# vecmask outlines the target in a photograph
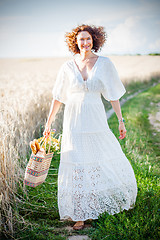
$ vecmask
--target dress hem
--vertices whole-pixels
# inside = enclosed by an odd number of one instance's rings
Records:
[[[60,220],[61,221],[76,221],[74,222],[80,221],[95,220],[99,218],[99,216],[95,217],[91,217],[80,219],[74,219],[71,217],[67,215],[65,217],[61,217]],[[125,207],[119,211],[115,212],[111,214],[108,215],[111,215],[117,214],[124,211],[125,209],[126,211],[134,209],[135,205],[135,204],[136,203],[132,204],[129,208]],[[101,213],[99,213],[99,215],[103,213],[107,213],[109,212],[105,211]]]

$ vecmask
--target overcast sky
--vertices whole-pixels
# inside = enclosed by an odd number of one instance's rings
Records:
[[[0,57],[41,57],[64,56],[71,56],[64,40],[64,33],[70,31],[79,24],[93,24],[99,26],[104,26],[108,36],[107,41],[101,52],[99,54],[103,55],[118,54],[147,54],[153,52],[160,52],[160,0],[82,0],[78,1],[74,0],[55,0],[0,0]]]

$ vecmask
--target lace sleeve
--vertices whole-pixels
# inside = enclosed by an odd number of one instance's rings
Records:
[[[67,74],[65,68],[65,64],[63,64],[60,69],[57,75],[57,76],[52,92],[53,98],[65,104],[67,100],[67,96],[68,84],[68,79]]]
[[[119,77],[116,69],[114,65],[109,58],[105,58],[104,61],[103,70],[104,70],[102,75],[103,91],[101,92],[104,98],[109,101],[112,101],[120,99],[125,93],[126,91]]]

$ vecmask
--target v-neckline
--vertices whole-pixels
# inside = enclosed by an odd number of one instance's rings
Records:
[[[89,78],[89,74],[90,75],[97,64],[98,61],[100,57],[99,55],[96,61],[93,66],[89,72],[87,79],[85,81],[82,75],[76,62],[75,61],[75,59],[73,59],[74,64],[75,64],[76,68],[78,71],[83,81],[83,82],[87,82]]]

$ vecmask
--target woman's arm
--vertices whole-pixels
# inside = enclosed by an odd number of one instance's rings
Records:
[[[57,100],[54,100],[54,98],[51,104],[49,115],[47,121],[44,132],[43,133],[44,136],[47,137],[50,135],[50,128],[51,124],[57,113],[60,107],[60,106],[62,103]]]
[[[118,138],[122,139],[125,138],[126,134],[126,131],[125,126],[123,121],[121,121],[122,119],[121,107],[120,106],[119,100],[115,100],[117,101],[110,101],[113,108],[117,116],[118,120],[120,120],[119,123],[119,127],[120,137]]]

